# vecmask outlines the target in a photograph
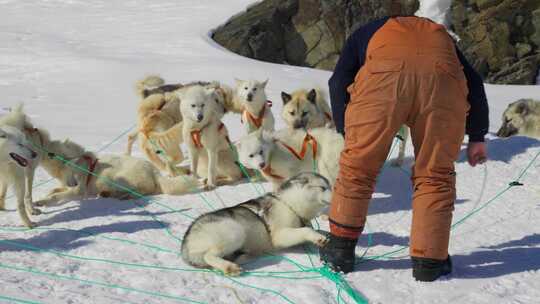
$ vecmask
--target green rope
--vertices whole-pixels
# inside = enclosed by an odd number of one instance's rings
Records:
[[[9,301],[7,302],[14,303],[32,304],[40,304],[40,302],[37,302],[26,300],[16,298],[5,296],[0,295],[0,300]]]
[[[195,303],[205,303],[198,301],[193,300],[183,297],[177,296],[161,293],[148,291],[124,286],[116,284],[111,284],[104,282],[83,279],[73,276],[61,275],[53,273],[42,271],[36,269],[16,266],[11,265],[3,263],[0,263],[0,268],[8,269],[10,270],[26,272],[41,276],[57,279],[75,281],[85,284],[104,287],[112,289],[117,289],[137,293],[169,299],[178,301],[182,302]]]
[[[507,192],[515,186],[520,186],[519,180],[524,177],[524,176],[536,161],[540,155],[540,150],[525,167],[518,176],[517,180],[511,183],[505,188],[499,192],[485,203],[479,207],[474,209],[463,217],[451,225],[451,231],[479,212],[484,209],[490,205]],[[358,264],[365,262],[374,260],[378,260],[391,257],[409,248],[409,246],[403,246],[398,249],[376,256],[368,257],[364,257]],[[488,171],[484,171],[486,175]]]

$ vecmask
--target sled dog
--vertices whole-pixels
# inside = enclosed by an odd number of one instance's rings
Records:
[[[242,80],[236,79],[236,87],[234,95],[234,103],[236,108],[239,108],[242,114],[242,121],[248,134],[261,128],[269,131],[273,131],[275,122],[271,109],[271,105],[266,96],[265,90],[268,80],[262,82],[251,80]]]
[[[282,91],[281,96],[283,102],[282,117],[289,128],[294,129],[311,129],[321,127],[334,127],[334,125],[329,106],[321,91],[313,89],[309,90],[300,89],[290,94]]]
[[[257,131],[242,138],[238,145],[239,161],[248,168],[260,170],[263,176],[273,184],[274,189],[277,189],[282,182],[301,172],[316,171],[328,179],[332,186],[337,178],[339,157],[344,145],[343,137],[334,130],[327,128],[316,128],[308,131],[297,129],[292,130],[286,129],[272,133],[261,130]]]
[[[509,137],[515,135],[521,135],[530,137],[540,139],[540,100],[526,99],[521,99],[508,105],[502,116],[502,125],[498,131],[496,136],[503,137]]]
[[[221,271],[227,275],[239,275],[242,270],[239,264],[259,255],[308,242],[322,247],[326,242],[326,237],[312,229],[310,222],[322,212],[329,204],[331,193],[330,185],[327,179],[315,173],[301,173],[282,184],[276,192],[227,208],[205,214],[194,220],[185,234],[181,249],[182,257],[185,262],[193,266],[211,268]]]

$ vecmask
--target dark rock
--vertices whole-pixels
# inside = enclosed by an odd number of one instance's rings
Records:
[[[486,81],[496,83],[521,84],[534,84],[540,66],[536,55],[540,50],[540,0],[454,0],[451,7],[451,13],[452,29],[461,39],[459,43],[460,48],[473,66],[479,71]]]
[[[233,18],[226,24],[215,30],[213,37],[218,43],[230,50],[241,55],[260,60],[333,70],[346,39],[355,29],[375,19],[391,14],[391,0],[266,0],[255,5],[244,13]],[[414,13],[418,8],[418,0],[402,0],[402,12],[407,14]]]

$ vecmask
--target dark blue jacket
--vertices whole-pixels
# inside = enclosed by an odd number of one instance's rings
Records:
[[[355,31],[347,40],[333,74],[329,81],[329,89],[333,116],[338,132],[344,134],[344,119],[345,109],[350,97],[347,91],[347,87],[354,82],[354,78],[362,66],[364,65],[368,44],[371,38],[387,21],[391,17],[386,17],[381,19],[371,22]],[[463,70],[466,77],[469,91],[468,98],[471,107],[467,118],[466,127],[466,132],[469,136],[469,141],[474,142],[482,142],[488,131],[489,125],[489,114],[487,100],[482,78],[467,61],[456,45],[456,50],[460,61],[463,66]]]

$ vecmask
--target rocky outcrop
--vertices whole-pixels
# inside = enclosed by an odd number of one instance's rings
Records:
[[[540,67],[540,0],[454,0],[451,9],[452,28],[461,38],[459,44],[465,55],[476,69],[483,75],[486,82],[501,84],[534,84]]]
[[[391,14],[392,8],[392,0],[264,0],[232,19],[213,33],[213,39],[226,48],[241,55],[264,61],[333,70],[346,39],[356,29],[374,19]],[[453,31],[460,36],[459,46],[472,64],[482,75],[486,82],[504,84],[534,84],[540,67],[540,0],[454,0],[451,7],[450,16]],[[418,0],[402,0],[402,14],[413,14],[418,8]]]
[[[251,7],[244,13],[233,18],[226,24],[215,30],[213,37],[219,44],[234,52],[244,56],[265,61],[333,70],[345,41],[346,37],[358,27],[375,19],[391,14],[391,0],[266,0]],[[418,0],[403,0],[402,13],[413,13],[418,7]]]

